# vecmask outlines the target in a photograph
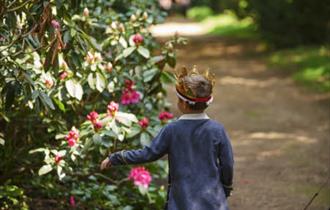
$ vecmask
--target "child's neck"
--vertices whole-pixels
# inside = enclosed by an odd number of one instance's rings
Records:
[[[181,113],[186,114],[199,114],[204,113],[204,111],[196,110],[186,110]]]

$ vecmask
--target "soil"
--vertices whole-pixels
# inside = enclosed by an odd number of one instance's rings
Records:
[[[211,37],[202,35],[189,38],[189,43],[178,51],[178,67],[183,65],[190,67],[195,64],[200,69],[208,68],[216,74],[216,84],[214,88],[214,103],[206,110],[210,117],[224,124],[231,138],[235,157],[234,193],[229,199],[230,210],[302,210],[330,176],[330,93],[316,93],[296,84],[285,71],[269,68],[266,61],[267,53],[263,52],[261,44],[256,41],[227,38]],[[319,210],[327,210],[330,206],[330,182],[328,181],[308,209]],[[174,107],[174,112],[177,116],[180,114],[176,108],[176,99],[173,87],[168,87],[168,96]]]

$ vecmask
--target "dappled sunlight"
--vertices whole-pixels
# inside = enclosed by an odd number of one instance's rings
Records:
[[[203,27],[201,24],[197,23],[191,23],[171,22],[167,22],[167,23],[156,25],[151,27],[150,30],[153,36],[158,37],[166,37],[173,36],[176,34],[183,36],[197,36],[204,35],[208,32],[208,28]]]
[[[283,151],[282,150],[277,148],[278,149],[275,149],[264,151],[258,153],[256,158],[258,159],[256,160],[265,160],[263,159],[276,156],[280,156],[281,155]]]
[[[272,132],[255,132],[250,134],[246,137],[249,139],[256,140],[294,140],[302,143],[309,144],[315,143],[318,141],[314,138],[311,138],[307,136],[291,133]]]

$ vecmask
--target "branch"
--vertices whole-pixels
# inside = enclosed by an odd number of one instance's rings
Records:
[[[330,175],[327,180],[322,184],[324,185],[321,185],[320,189],[315,193],[311,199],[304,208],[303,210],[307,210],[310,205],[311,205],[313,201],[319,194],[321,190],[325,187],[328,182],[330,178]]]
[[[26,5],[27,4],[34,1],[35,0],[28,0],[23,3],[23,4],[13,8],[7,10],[7,12],[12,12],[20,9]]]
[[[126,178],[119,180],[114,180],[100,173],[94,173],[94,175],[98,176],[112,183],[117,185],[117,186],[129,180],[130,179]]]

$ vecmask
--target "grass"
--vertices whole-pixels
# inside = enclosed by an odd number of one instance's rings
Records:
[[[209,34],[213,35],[229,37],[241,38],[250,39],[258,39],[256,27],[251,18],[247,18],[240,20],[232,13],[228,12],[223,14],[213,16],[204,20],[203,23],[207,25],[211,25],[214,26],[210,28],[209,33]]]
[[[271,54],[269,61],[270,65],[275,67],[284,69],[285,70],[289,70],[293,73],[293,77],[297,82],[307,86],[317,91],[324,92],[330,92],[330,47],[320,46],[322,47],[301,47],[277,51]]]
[[[188,18],[190,18],[201,23],[204,27],[208,29],[208,34],[218,36],[228,37],[254,39],[258,38],[258,35],[256,26],[251,18],[238,19],[234,13],[230,11],[226,11],[223,13],[216,15],[211,15],[213,14],[202,7],[198,8],[192,8],[192,9],[188,11]]]

